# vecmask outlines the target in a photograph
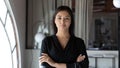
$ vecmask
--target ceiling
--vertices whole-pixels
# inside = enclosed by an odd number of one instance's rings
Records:
[[[93,0],[93,12],[116,12],[120,9],[114,7],[113,2],[113,0]]]
[[[120,9],[114,7],[113,2],[113,0],[93,0],[93,12],[96,12],[94,13],[99,12],[110,12],[110,13],[114,12],[118,12],[119,9],[120,11]],[[72,5],[74,11],[75,8],[75,0],[72,0]]]

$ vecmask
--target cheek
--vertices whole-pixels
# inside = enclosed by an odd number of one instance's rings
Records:
[[[56,26],[57,27],[58,27],[58,23],[57,22],[59,21],[55,20],[54,22]]]
[[[55,20],[54,22],[56,26],[57,21]]]
[[[55,18],[54,23],[56,24],[58,22]]]
[[[67,23],[70,28],[71,23],[71,21]]]

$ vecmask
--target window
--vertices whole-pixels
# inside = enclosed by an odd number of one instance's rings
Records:
[[[1,4],[0,9],[1,9],[0,12],[0,47],[1,45],[0,50],[0,68],[21,68],[19,67],[20,65],[20,60],[19,62],[20,58],[19,51],[20,53],[19,49],[20,51],[18,44],[19,46],[18,42],[18,38],[16,34],[17,34],[15,26],[15,23],[13,15],[10,13],[13,11],[8,8],[8,4],[7,2],[9,1],[5,0],[0,0],[0,6]]]

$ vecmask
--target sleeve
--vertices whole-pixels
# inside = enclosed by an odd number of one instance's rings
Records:
[[[48,53],[47,48],[47,46],[48,42],[46,37],[45,39],[43,39],[40,51],[40,57],[42,53]],[[43,66],[45,68],[51,68],[51,66],[45,62],[40,65]]]
[[[89,68],[89,64],[88,57],[86,54],[86,57],[84,61],[80,62],[81,63],[81,67],[84,68]]]
[[[75,62],[77,63],[70,63],[72,64],[68,63],[66,64],[67,68],[82,68],[79,62]]]
[[[89,64],[88,55],[87,54],[85,45],[83,39],[80,44],[82,44],[81,47],[79,47],[82,54],[86,56],[86,57],[83,61],[79,62],[71,63],[66,63],[67,68],[89,68]]]
[[[47,43],[46,38],[42,40],[42,42],[40,50],[40,55],[41,57],[41,53],[47,53],[47,45],[46,41]]]
[[[84,42],[83,39],[81,43],[82,45],[82,49],[81,47],[82,51],[82,54],[86,56],[87,57],[83,60],[85,61],[79,62],[81,63],[81,67],[84,68],[89,68],[89,63],[88,56],[86,51],[86,47]]]

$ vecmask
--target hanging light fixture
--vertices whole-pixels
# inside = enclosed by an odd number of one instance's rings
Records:
[[[120,0],[113,0],[113,4],[116,8],[120,8]]]

